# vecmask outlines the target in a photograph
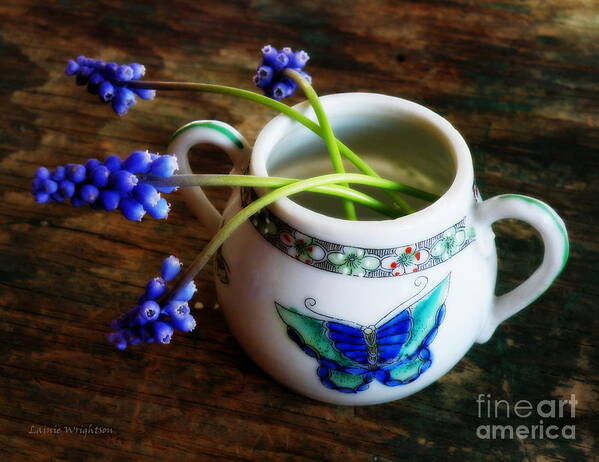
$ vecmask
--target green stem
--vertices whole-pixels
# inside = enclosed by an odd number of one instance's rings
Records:
[[[295,179],[272,177],[260,177],[244,175],[194,174],[187,175],[175,175],[168,178],[148,177],[144,182],[157,187],[165,187],[222,186],[233,187],[240,186],[257,187],[276,188],[300,181]],[[308,192],[334,196],[363,205],[392,219],[405,215],[400,210],[362,192],[340,185],[326,185],[305,190]]]
[[[225,94],[245,99],[264,105],[284,114],[303,125],[318,135],[322,137],[321,127],[313,121],[288,105],[251,91],[220,85],[189,82],[138,81],[131,81],[127,83],[130,88],[149,89],[173,91],[201,91],[220,94]],[[381,176],[348,147],[337,139],[340,153],[365,174],[376,177]],[[425,191],[407,186],[403,192],[411,196],[425,199],[436,196]],[[407,212],[412,214],[413,210],[405,200],[395,192],[387,191],[388,195]]]
[[[307,190],[306,192],[318,193],[342,198],[353,203],[360,204],[382,214],[389,218],[394,219],[405,215],[402,211],[360,191],[341,185],[324,185]]]
[[[329,154],[333,168],[336,173],[345,173],[345,169],[332,127],[324,110],[316,92],[309,82],[297,72],[291,69],[286,69],[283,73],[297,83],[308,99],[313,109],[321,128],[323,138]],[[347,219],[353,220],[357,220],[356,210],[354,204],[346,199],[343,203],[345,212]]]
[[[259,187],[276,188],[300,181],[302,180],[280,177],[265,177],[249,175],[217,174],[184,174],[180,175],[174,175],[168,178],[162,178],[150,176],[144,181],[155,186],[162,186],[166,187],[173,186],[185,187],[198,186],[240,186]],[[348,178],[347,183],[352,183],[366,185],[376,187],[388,191],[405,193],[412,188],[401,183],[392,180],[355,173],[345,173],[343,178]],[[421,191],[417,197],[419,197],[430,202],[436,201],[439,196]]]
[[[222,244],[242,223],[265,207],[282,198],[310,189],[321,186],[342,183],[355,183],[385,186],[388,190],[395,188],[399,185],[391,180],[376,178],[363,175],[345,173],[347,174],[330,174],[297,181],[274,190],[257,199],[241,210],[226,222],[199,254],[180,278],[175,286],[168,294],[175,293],[192,281]],[[248,178],[244,175],[230,175],[236,178]],[[224,180],[220,179],[221,185]]]

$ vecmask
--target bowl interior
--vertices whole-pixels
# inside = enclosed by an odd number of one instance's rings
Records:
[[[450,187],[455,176],[456,168],[449,141],[444,134],[427,120],[410,113],[377,114],[374,110],[364,111],[357,107],[354,113],[346,109],[342,114],[328,113],[336,136],[364,160],[382,176],[440,195]],[[267,175],[294,178],[305,178],[334,172],[323,139],[299,124],[293,124],[274,146],[266,162]],[[318,194],[305,192],[289,197],[295,202],[314,211],[338,218],[343,218],[343,209],[339,198]],[[368,208],[358,205],[357,209],[359,220],[379,220],[388,218]],[[353,184],[353,187],[388,203],[389,199],[379,188]],[[429,206],[429,202],[408,196],[403,197],[417,210]],[[346,160],[345,164],[348,172],[360,172]]]

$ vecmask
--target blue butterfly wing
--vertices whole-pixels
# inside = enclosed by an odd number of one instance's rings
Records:
[[[345,393],[357,393],[366,389],[375,376],[350,357],[362,358],[356,333],[361,333],[360,329],[356,329],[342,323],[332,323],[301,314],[295,309],[284,307],[276,302],[277,312],[287,327],[288,336],[304,353],[318,362],[317,375],[322,384],[328,388]],[[346,349],[347,353],[341,350]],[[338,340],[333,340],[332,336]]]
[[[412,325],[411,313],[407,310],[403,310],[390,320],[386,322],[381,326],[376,329],[377,348],[378,360],[379,364],[386,363],[398,357],[403,346],[409,338]]]
[[[394,386],[405,385],[414,381],[419,378],[422,373],[429,369],[432,363],[432,357],[429,349],[423,346],[416,354],[405,360],[377,370],[375,374],[378,381],[387,386]]]
[[[327,322],[326,325],[328,331],[328,335],[336,349],[349,359],[361,365],[368,366],[368,348],[361,328],[354,327],[340,322]]]
[[[405,343],[402,348],[399,360],[404,360],[416,355],[421,349],[430,345],[436,335],[445,314],[445,301],[448,292],[450,276],[449,275],[427,294],[419,300],[409,307],[412,322],[409,339]]]
[[[389,386],[394,386],[409,383],[417,379],[432,364],[432,356],[428,347],[434,339],[445,314],[445,301],[448,291],[450,275],[449,275],[429,292],[410,306],[377,328],[377,347],[379,366],[375,375],[378,381]]]

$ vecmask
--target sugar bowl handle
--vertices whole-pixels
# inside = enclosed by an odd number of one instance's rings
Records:
[[[250,155],[251,149],[244,137],[233,127],[225,123],[214,120],[202,120],[191,122],[179,128],[173,135],[166,152],[177,157],[180,174],[192,174],[188,156],[189,149],[198,144],[212,144],[224,150],[230,158],[233,164],[232,174],[243,174],[246,170]],[[217,210],[207,197],[200,186],[185,188],[181,189],[188,205],[209,232],[215,233],[221,225],[222,219],[221,213]]]
[[[511,291],[494,299],[494,305],[480,334],[477,341],[481,343],[487,341],[492,335],[498,325],[530,304],[546,291],[564,267],[567,261],[569,252],[569,244],[567,232],[564,222],[550,206],[536,199],[518,194],[508,194],[497,196],[478,204],[476,214],[477,222],[483,226],[491,226],[494,222],[502,219],[511,218],[521,220],[531,225],[540,233],[544,246],[544,254],[542,263],[527,280]]]

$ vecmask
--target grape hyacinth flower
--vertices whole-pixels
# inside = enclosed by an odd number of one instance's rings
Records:
[[[154,343],[169,344],[175,331],[190,332],[196,327],[196,320],[190,313],[190,309],[188,303],[196,291],[195,283],[192,281],[182,289],[171,295],[164,301],[158,300],[166,293],[167,283],[173,280],[181,270],[181,262],[174,256],[170,256],[162,262],[161,276],[152,279],[147,283],[145,292],[140,298],[136,307],[122,315],[111,323],[113,332],[108,335],[108,341],[112,343],[120,350],[124,350],[128,346],[143,343]]]
[[[262,89],[265,95],[276,100],[281,100],[292,95],[297,88],[297,83],[288,77],[284,75],[283,71],[288,68],[295,70],[299,73],[311,84],[311,77],[302,70],[309,59],[309,55],[304,51],[293,52],[291,48],[287,47],[283,48],[279,51],[270,45],[266,45],[262,50],[262,60],[254,76],[254,82],[258,87]]]
[[[141,79],[145,73],[145,66],[138,63],[133,63],[125,65],[79,56],[74,60],[70,59],[64,71],[67,76],[75,76],[77,85],[87,85],[88,91],[93,94],[97,94],[103,103],[111,103],[113,110],[117,115],[122,116],[126,114],[131,106],[136,103],[136,96],[146,100],[152,100],[155,96],[155,90],[145,89],[128,88],[128,81]]]
[[[94,208],[110,211],[118,208],[127,219],[140,222],[147,212],[155,219],[167,218],[170,206],[160,193],[172,192],[173,188],[157,188],[143,181],[150,177],[170,178],[178,168],[176,156],[154,154],[147,151],[134,151],[123,162],[117,155],[111,155],[103,163],[96,159],[89,159],[85,165],[71,164],[56,167],[52,172],[44,166],[39,168],[32,183],[32,192],[37,203],[61,202],[69,200],[73,206],[89,205]]]

